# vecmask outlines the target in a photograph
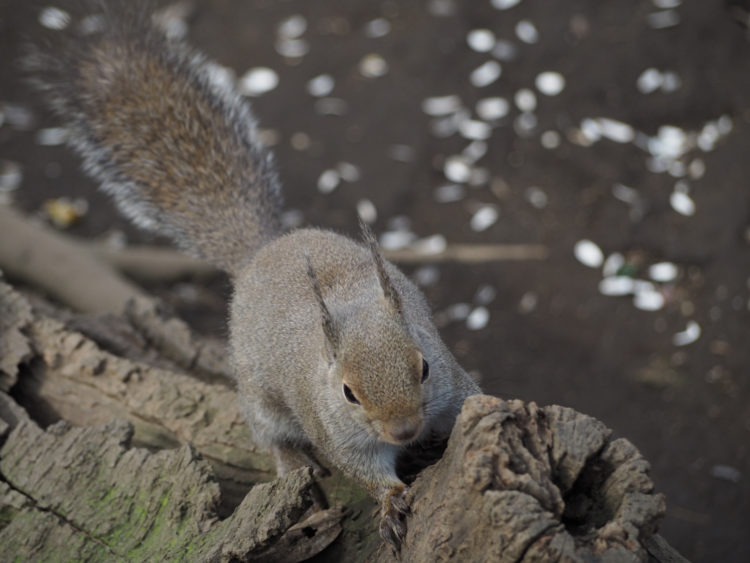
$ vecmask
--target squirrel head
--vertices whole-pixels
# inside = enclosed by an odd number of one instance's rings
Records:
[[[420,435],[424,422],[424,396],[423,387],[429,383],[429,363],[400,320],[385,312],[379,315],[368,306],[347,318],[342,338],[334,359],[331,381],[350,416],[366,428],[380,440],[398,445],[412,442]]]
[[[355,423],[380,440],[401,446],[413,441],[421,434],[425,419],[424,387],[429,384],[429,360],[410,332],[404,319],[400,297],[388,276],[382,259],[376,247],[371,245],[377,282],[369,284],[364,297],[332,312],[322,295],[319,282],[308,257],[308,275],[320,309],[323,332],[325,336],[324,355],[329,365],[329,380],[334,396]]]

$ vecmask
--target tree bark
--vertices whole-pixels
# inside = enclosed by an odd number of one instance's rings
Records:
[[[312,512],[315,490],[312,475],[305,469],[275,480],[270,456],[254,447],[247,428],[237,408],[224,361],[198,361],[204,343],[178,322],[160,314],[152,300],[129,302],[122,313],[91,317],[60,311],[52,305],[24,295],[0,279],[0,383],[9,394],[0,394],[0,551],[28,560],[225,560],[299,561],[316,555],[323,561],[392,560],[394,556],[380,543],[371,499],[358,487],[335,473],[320,483],[333,509]],[[662,495],[654,494],[647,463],[627,440],[615,439],[600,421],[560,406],[542,407],[480,395],[467,400],[441,460],[418,474],[409,491],[408,531],[400,554],[403,561],[538,561],[555,560],[680,561],[679,555],[655,532],[665,507]]]

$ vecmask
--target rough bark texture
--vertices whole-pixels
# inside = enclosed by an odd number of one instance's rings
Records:
[[[653,493],[653,485],[648,476],[648,464],[626,439],[612,440],[608,429],[599,421],[566,408],[557,406],[538,408],[534,403],[508,402],[492,397],[481,395],[467,399],[442,460],[423,472],[410,491],[411,518],[403,551],[408,561],[462,560],[514,562],[519,561],[641,561],[647,558],[641,542],[653,534],[665,509],[663,496]]]
[[[101,427],[74,427],[63,421],[43,430],[27,419],[14,427],[0,449],[0,471],[4,479],[0,491],[0,511],[5,525],[0,532],[3,553],[25,560],[183,560],[224,561],[254,559],[271,550],[312,504],[311,491],[313,482],[310,470],[302,469],[272,482],[254,487],[230,517],[220,520],[217,516],[220,491],[209,464],[199,458],[189,446],[153,453],[145,449],[129,447],[133,429],[129,424],[117,422]],[[290,551],[283,542],[276,550],[290,560]],[[302,553],[302,559],[316,552]],[[325,519],[318,517],[313,526]]]
[[[16,383],[17,366],[31,357],[32,351],[23,331],[32,321],[31,308],[27,301],[17,293],[8,285],[0,282],[0,343],[0,391],[7,391]]]
[[[308,471],[299,471],[275,481],[270,457],[254,448],[225,376],[222,356],[199,363],[201,344],[183,325],[161,315],[151,300],[131,302],[122,315],[79,316],[27,298],[0,280],[0,380],[14,397],[0,393],[0,551],[29,560],[237,560],[298,561],[318,554],[317,560],[390,560],[394,556],[380,545],[370,501],[362,490],[335,474],[321,483],[333,509],[310,514],[314,484]],[[548,560],[679,561],[679,555],[654,533],[665,504],[647,476],[648,464],[626,439],[613,440],[604,424],[570,409],[478,396],[467,401],[441,460],[421,473],[411,485],[407,536],[402,549],[402,560],[544,561]]]

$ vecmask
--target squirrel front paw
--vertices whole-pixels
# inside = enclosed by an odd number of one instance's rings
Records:
[[[380,536],[390,545],[394,552],[398,552],[407,530],[405,519],[409,509],[405,499],[407,488],[403,483],[392,488],[386,493],[381,502],[381,509]]]

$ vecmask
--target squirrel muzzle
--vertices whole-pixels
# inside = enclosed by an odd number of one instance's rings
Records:
[[[389,421],[383,424],[381,436],[383,440],[396,445],[403,445],[413,441],[419,436],[423,426],[422,417],[418,416]]]

